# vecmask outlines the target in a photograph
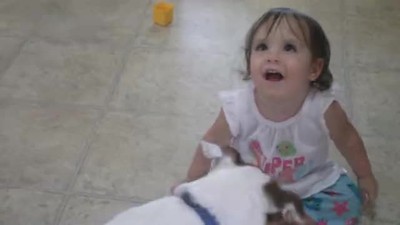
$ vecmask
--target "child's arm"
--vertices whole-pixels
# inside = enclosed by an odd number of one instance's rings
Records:
[[[206,133],[203,138],[205,141],[216,144],[222,147],[227,146],[230,144],[231,135],[228,124],[223,111],[222,108],[216,120]],[[195,180],[203,176],[207,173],[209,169],[211,164],[211,160],[207,158],[203,155],[203,151],[201,145],[198,145],[197,149],[187,174],[186,181],[190,181]],[[226,152],[224,153],[230,154],[230,152]],[[227,150],[224,148],[225,152]]]
[[[360,187],[363,191],[367,192],[369,199],[364,199],[374,201],[377,196],[377,191],[378,187],[374,176],[371,167],[363,142],[358,133],[349,120],[338,102],[334,101],[328,108],[324,115],[327,127],[331,138],[340,152],[345,158],[351,167],[358,179]]]

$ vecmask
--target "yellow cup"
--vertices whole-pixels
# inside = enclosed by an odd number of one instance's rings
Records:
[[[171,3],[169,3],[161,1],[154,4],[153,9],[153,19],[154,23],[161,26],[165,26],[169,25],[172,21],[173,19],[173,15],[174,5]]]

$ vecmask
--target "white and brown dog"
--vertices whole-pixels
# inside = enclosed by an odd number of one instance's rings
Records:
[[[182,184],[176,187],[172,195],[155,200],[141,206],[131,208],[121,213],[112,219],[107,225],[221,225],[242,225],[246,224],[257,225],[277,224],[282,225],[307,225],[312,224],[305,216],[301,201],[295,194],[282,190],[276,182],[272,181],[270,177],[263,173],[256,167],[248,165],[237,165],[231,157],[223,155],[220,148],[211,144],[203,143],[203,147],[206,156],[213,158],[217,158],[212,168],[208,174],[202,178],[192,182]]]

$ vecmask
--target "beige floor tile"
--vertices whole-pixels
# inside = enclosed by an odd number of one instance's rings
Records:
[[[338,70],[343,67],[344,46],[343,41],[343,37],[344,27],[343,22],[340,18],[344,16],[339,13],[329,13],[317,11],[313,11],[308,14],[317,20],[323,29],[330,43],[331,50],[331,54],[330,65],[334,68]]]
[[[258,2],[257,7],[259,11],[264,12],[268,11],[270,8],[281,7],[287,7],[295,9],[303,12],[307,10],[309,7],[309,5],[308,0],[299,0],[295,1],[289,0],[258,0]]]
[[[344,9],[346,14],[362,18],[374,18],[383,19],[381,18],[392,20],[399,19],[399,15],[398,10],[400,7],[400,2],[396,0],[387,0],[383,1],[377,0],[354,0],[350,1],[344,1]]]
[[[214,114],[219,111],[220,104],[216,97],[218,91],[225,89],[231,86],[232,74],[230,61],[227,55],[203,53],[189,53],[177,51],[164,51],[139,48],[133,51],[130,56],[113,100],[112,106],[118,108],[133,109],[137,111],[145,112],[173,113],[177,114],[202,116],[205,114]]]
[[[379,195],[376,204],[376,220],[375,224],[384,224],[397,225],[400,218],[400,210],[398,207],[400,200],[400,194],[398,190],[400,183],[397,177],[394,179],[385,175],[387,171],[383,173],[377,172],[376,174],[379,185]]]
[[[400,145],[400,141],[397,139],[374,136],[367,136],[369,137],[362,136],[375,175],[378,181],[379,187],[379,197],[377,203],[376,212],[377,214],[375,224],[393,224],[400,219],[400,210],[397,206],[400,201],[400,194],[398,190],[400,183],[398,179],[398,172],[400,169],[398,162],[400,155],[399,151],[393,151]],[[333,148],[331,149],[335,151],[331,151],[332,158],[342,166],[348,170],[353,179],[357,179],[351,169],[351,168],[340,154],[340,153]]]
[[[77,225],[75,224],[84,225],[95,225],[104,224],[112,218],[116,214],[133,206],[134,204],[131,203],[112,200],[107,200],[99,199],[84,197],[72,197],[69,201],[65,209],[65,211],[61,219],[60,225]],[[134,221],[131,222],[134,223]]]
[[[306,12],[320,12],[331,13],[340,14],[344,13],[344,3],[346,0],[325,1],[315,0],[308,0],[307,3],[307,7]],[[337,17],[334,21],[338,22],[341,21],[342,17]]]
[[[308,0],[295,0],[297,1],[289,0],[253,0],[250,4],[254,5],[250,8],[255,12],[262,13],[267,11],[272,8],[281,7],[286,7],[294,9],[307,14],[312,13],[318,12],[323,13],[321,12],[330,13],[343,13],[343,0],[330,1]]]
[[[208,128],[210,121],[190,117],[141,114],[133,114],[109,113],[99,127],[98,135],[90,149],[90,153],[79,176],[76,187],[77,191],[126,197],[131,197],[141,200],[150,200],[169,193],[169,189],[175,181],[183,179],[197,144],[204,131]]]
[[[38,36],[60,42],[74,42],[85,43],[112,44],[116,46],[125,48],[132,36],[137,31],[137,27],[141,21],[148,2],[143,0],[139,1],[121,0],[112,1],[100,0],[87,0],[83,1],[77,0],[71,0],[67,1],[59,0],[55,0],[50,3],[48,9],[41,19],[39,27],[36,32]]]
[[[5,71],[10,65],[14,59],[17,55],[21,47],[24,42],[24,40],[20,38],[10,37],[0,37],[0,80]]]
[[[100,45],[86,44],[80,44],[62,45],[44,41],[30,41],[25,45],[20,54],[15,60],[11,67],[4,74],[0,84],[0,96],[24,99],[44,101],[73,103],[95,105],[103,105],[112,88],[112,82],[121,64],[121,58],[120,51]]]
[[[352,92],[352,99],[354,110],[354,116],[357,126],[362,134],[367,134],[391,136],[399,137],[400,123],[400,93],[398,90],[398,85],[400,82],[400,78],[397,71],[386,71],[378,69],[374,70],[365,69],[365,67],[355,67],[349,69],[349,77],[351,82]]]
[[[34,0],[30,1],[22,0],[2,0],[0,3],[0,36],[12,36],[25,37],[31,34],[37,25],[39,19],[44,10],[46,4],[49,0]]]
[[[65,190],[74,173],[79,159],[91,130],[98,113],[92,110],[74,110],[49,107],[26,106],[1,104],[0,109],[0,182],[1,186],[31,187],[60,191]]]
[[[354,66],[361,66],[371,68],[378,68],[382,70],[389,69],[400,69],[399,63],[400,57],[400,45],[397,43],[400,38],[400,23],[398,19],[395,20],[391,19],[365,19],[361,17],[346,17],[345,22],[345,40],[344,40],[347,65]]]
[[[400,141],[394,138],[374,137],[363,137],[365,145],[374,171],[378,174],[383,174],[386,178],[400,183],[398,180],[398,174],[400,170],[400,165],[398,162],[400,158],[400,151],[395,151],[400,145]],[[390,191],[398,190],[395,188]],[[400,198],[400,192],[399,195]]]
[[[19,189],[0,189],[0,224],[9,225],[53,225],[55,222],[57,210],[60,205],[62,200],[62,196],[57,195],[53,194],[31,191]]]
[[[240,1],[214,1],[210,0],[204,1],[176,0],[175,3],[175,10],[173,23],[167,27],[161,27],[154,25],[151,18],[152,14],[152,8],[148,9],[139,34],[135,42],[135,46],[148,46],[160,48],[177,49],[194,52],[201,51],[231,54],[240,50],[243,45],[243,41],[246,33],[250,26],[250,18],[254,17],[247,12],[250,5]]]

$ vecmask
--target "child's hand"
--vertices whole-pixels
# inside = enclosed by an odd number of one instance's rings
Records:
[[[358,178],[358,184],[362,194],[363,200],[363,205],[364,211],[372,217],[374,216],[375,212],[374,213],[375,207],[375,201],[377,197],[378,193],[378,184],[374,176],[372,174],[371,176],[361,177],[363,178]]]

